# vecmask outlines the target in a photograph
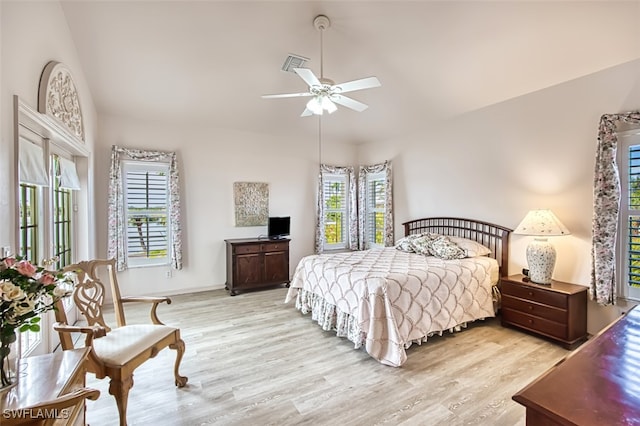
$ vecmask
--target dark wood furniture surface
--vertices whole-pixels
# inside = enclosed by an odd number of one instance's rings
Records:
[[[289,239],[270,240],[262,238],[246,238],[242,239],[226,239],[227,279],[225,289],[229,290],[233,297],[239,290],[253,289],[280,284],[286,284],[290,283],[289,270]]]
[[[567,348],[571,348],[585,340],[587,336],[587,287],[569,283],[553,280],[550,285],[545,285],[532,283],[523,275],[514,275],[501,278],[502,307],[501,312],[501,321],[503,326],[515,326],[560,342]]]
[[[538,425],[579,425],[583,426],[624,425],[640,425],[640,378],[638,371],[640,356],[640,308],[636,307],[606,328],[585,344],[513,396],[513,400],[526,407],[526,422],[527,426]]]
[[[37,409],[22,411],[27,407],[36,407],[43,402],[53,400],[85,387],[86,359],[89,353],[89,348],[79,349],[29,357],[20,359],[18,368],[19,380],[17,386],[0,396],[0,417],[3,423],[24,422],[25,419],[13,418],[21,415],[29,417],[38,415]],[[85,409],[84,398],[78,404],[66,411],[61,410],[57,412],[52,411],[42,414],[49,419],[43,424],[64,425],[85,425]]]

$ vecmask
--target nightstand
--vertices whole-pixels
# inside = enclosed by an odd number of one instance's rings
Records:
[[[501,278],[501,292],[502,296],[501,319],[502,326],[514,326],[549,338],[561,343],[568,349],[575,347],[587,338],[587,287],[569,283],[553,280],[550,285],[536,284],[531,282],[523,275],[515,275]]]

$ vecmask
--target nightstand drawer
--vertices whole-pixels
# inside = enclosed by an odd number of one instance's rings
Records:
[[[561,339],[567,339],[567,325],[526,314],[507,308],[502,308],[502,314],[503,320],[515,325],[543,334]]]
[[[516,284],[506,281],[502,281],[502,295],[509,295],[523,299],[548,305],[563,309],[567,309],[567,298],[564,294],[543,289],[540,289],[524,285]]]
[[[507,295],[503,295],[502,300],[502,307],[507,308],[527,314],[532,315],[560,323],[567,323],[567,311],[562,309],[517,298]]]

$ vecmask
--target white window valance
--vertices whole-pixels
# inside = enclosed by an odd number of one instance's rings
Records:
[[[74,162],[62,157],[58,157],[60,170],[60,188],[72,190],[81,190],[80,181],[77,172],[76,167]]]
[[[45,165],[44,156],[42,147],[31,142],[25,139],[21,138],[19,142],[19,179],[21,183],[43,186],[49,186],[47,169]]]

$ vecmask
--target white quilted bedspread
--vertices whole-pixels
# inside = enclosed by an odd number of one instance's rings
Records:
[[[300,261],[293,276],[285,302],[296,300],[296,307],[304,313],[314,310],[314,319],[327,322],[327,318],[319,319],[320,309],[331,308],[332,323],[335,330],[336,317],[348,318],[350,329],[349,333],[342,333],[359,346],[358,335],[363,337],[367,352],[381,363],[393,366],[401,366],[406,360],[406,349],[414,342],[424,342],[428,336],[448,330],[453,330],[471,321],[494,316],[492,285],[496,283],[499,275],[497,260],[487,257],[479,257],[454,260],[444,260],[400,251],[391,247],[382,249],[307,256]]]

